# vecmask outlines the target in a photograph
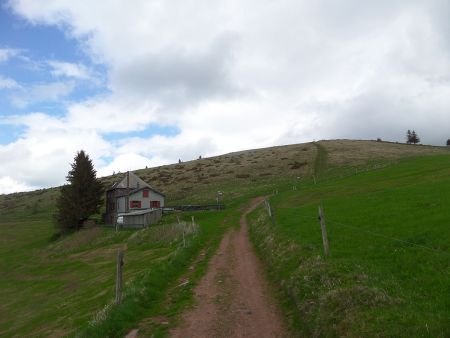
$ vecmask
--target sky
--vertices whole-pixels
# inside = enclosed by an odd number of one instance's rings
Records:
[[[404,142],[407,129],[415,129],[424,144],[444,145],[450,134],[450,3],[446,0],[383,0],[362,2],[358,0],[243,0],[78,0],[0,0],[0,194],[62,185],[76,152],[83,149],[91,156],[99,176],[194,159],[240,150],[326,139],[377,139]]]

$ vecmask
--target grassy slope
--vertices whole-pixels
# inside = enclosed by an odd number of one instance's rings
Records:
[[[250,197],[271,192],[275,187],[288,186],[297,181],[297,177],[306,178],[313,172],[317,149],[314,144],[300,144],[241,152],[168,166],[140,170],[138,174],[169,195],[169,203],[213,203],[216,190],[224,191],[224,203],[230,207],[222,213],[197,213],[202,232],[192,243],[193,248],[174,259],[172,253],[177,252],[181,244],[180,233],[175,233],[173,238],[162,241],[149,241],[142,245],[132,232],[123,232],[117,235],[108,229],[90,230],[53,243],[49,239],[53,231],[51,217],[59,189],[46,189],[38,191],[0,196],[0,237],[2,244],[0,248],[0,295],[2,299],[0,323],[0,335],[19,336],[28,335],[32,332],[37,335],[65,334],[76,328],[83,328],[96,312],[110,302],[113,296],[114,260],[116,248],[126,247],[126,282],[141,280],[147,271],[161,271],[149,279],[145,279],[146,283],[159,286],[156,294],[151,290],[145,290],[152,305],[129,302],[120,309],[111,310],[117,323],[111,326],[111,320],[96,325],[93,331],[88,331],[90,336],[132,327],[143,317],[169,316],[171,325],[176,321],[176,315],[182,305],[189,302],[191,282],[177,301],[172,300],[167,306],[166,295],[202,249],[208,248],[212,251],[226,227],[221,220],[226,217],[232,220],[237,217],[237,207],[247,201]],[[346,159],[347,169],[355,165],[364,167],[368,160],[389,161],[406,156],[421,155],[446,151],[439,148],[380,144],[373,142],[320,142],[328,154],[335,156],[339,159],[348,157],[350,146],[358,155],[356,163]],[[326,176],[345,171],[337,168],[330,172],[325,168],[317,172],[319,182]],[[166,329],[151,323],[146,326],[149,331],[164,333]],[[117,175],[103,179],[106,185],[121,178]],[[327,162],[332,165],[342,165],[331,156]],[[377,147],[376,153],[366,151],[371,147]],[[137,285],[133,290],[142,290],[143,285]],[[175,220],[166,218],[165,223],[169,224]],[[148,234],[141,234],[141,238],[148,238]]]
[[[276,226],[271,225],[263,209],[253,214],[252,237],[268,266],[273,280],[284,292],[283,297],[301,334],[308,336],[350,337],[369,336],[389,337],[410,336],[450,337],[450,239],[450,210],[450,157],[446,155],[406,160],[389,167],[349,176],[341,179],[323,180],[316,185],[305,183],[296,191],[280,189],[280,194],[271,198],[276,214]],[[320,202],[324,203],[330,244],[330,256],[323,259],[321,234],[317,216],[317,208]]]

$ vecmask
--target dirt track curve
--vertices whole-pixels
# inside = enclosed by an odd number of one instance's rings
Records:
[[[265,278],[261,264],[255,254],[249,240],[246,219],[246,215],[253,210],[262,202],[263,198],[258,198],[251,201],[250,205],[240,218],[240,229],[228,231],[222,240],[217,253],[210,261],[206,274],[194,291],[197,305],[191,310],[184,314],[180,326],[171,331],[171,337],[178,338],[225,337],[288,337],[280,311],[276,305],[276,302],[271,295]]]

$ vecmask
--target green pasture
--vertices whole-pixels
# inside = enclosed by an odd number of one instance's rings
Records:
[[[299,185],[295,192],[287,186],[269,200],[275,212],[275,225],[270,221],[265,210],[261,209],[252,215],[251,235],[262,257],[268,265],[272,281],[280,286],[283,291],[280,296],[291,313],[294,325],[299,333],[307,336],[348,337],[450,337],[450,156],[434,156],[401,161],[389,167],[327,180],[326,175],[315,185],[309,181]],[[330,255],[324,258],[318,211],[318,205],[323,203],[330,247]]]
[[[36,336],[73,336],[92,337],[121,336],[129,330],[138,327],[144,332],[158,336],[165,336],[169,328],[176,325],[179,313],[192,302],[192,288],[204,272],[208,259],[214,252],[225,230],[231,226],[237,226],[241,208],[251,197],[269,193],[271,186],[261,185],[240,189],[231,187],[223,189],[226,209],[221,211],[176,213],[164,216],[160,223],[143,230],[122,230],[117,233],[110,227],[97,227],[80,231],[59,239],[53,239],[54,229],[52,218],[54,211],[52,204],[40,203],[41,207],[34,210],[24,207],[14,208],[2,214],[2,221],[0,225],[0,270],[2,277],[0,281],[0,296],[2,300],[0,322],[0,336],[11,337]],[[124,299],[122,305],[114,306],[116,257],[118,249],[125,250],[124,283]],[[180,278],[189,273],[188,283],[179,288]],[[189,229],[193,215],[197,226],[195,233]],[[165,317],[168,323],[161,324],[151,319]],[[203,258],[196,265],[193,274],[189,269],[199,257]],[[28,204],[35,205],[35,200],[28,200]],[[183,242],[183,223],[186,235]],[[182,225],[178,226],[178,217]]]
[[[160,306],[165,293],[181,274],[186,271],[190,262],[203,250],[213,250],[228,224],[222,222],[229,212],[198,212],[194,214],[198,229],[195,233],[187,231],[185,248],[182,239],[182,229],[178,226],[174,215],[165,217],[163,223],[145,230],[124,230],[117,233],[111,228],[86,229],[62,239],[49,241],[54,231],[49,214],[31,217],[15,215],[3,220],[0,227],[0,236],[2,243],[0,247],[0,269],[2,277],[0,281],[0,296],[2,300],[0,322],[0,336],[10,337],[37,336],[58,336],[72,334],[77,330],[87,336],[117,335],[136,324],[145,316],[164,311],[175,311]],[[124,305],[119,307],[110,307],[114,296],[115,260],[118,249],[125,249],[124,283]],[[146,290],[145,302],[129,306],[133,293]],[[119,318],[113,324],[108,323],[109,311]],[[181,221],[191,222],[190,214],[180,214]],[[120,314],[121,307],[127,308],[128,314]],[[148,282],[144,289],[143,282]]]

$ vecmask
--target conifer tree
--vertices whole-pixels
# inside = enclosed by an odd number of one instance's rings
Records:
[[[450,139],[448,139],[446,143],[447,146],[450,146]]]
[[[406,137],[408,145],[409,144],[415,144],[420,143],[420,139],[417,134],[414,130],[408,130],[407,133]]]
[[[415,131],[413,130],[411,134],[411,141],[410,143],[416,144],[420,142],[420,139]]]
[[[410,144],[411,143],[412,135],[411,131],[409,130],[408,130],[406,135],[407,143],[408,144]]]
[[[92,161],[85,152],[82,150],[77,153],[71,166],[72,168],[69,172],[66,178],[68,183],[61,188],[61,193],[57,203],[57,209],[56,222],[57,226],[62,233],[79,229],[83,226],[83,222],[89,218],[93,214],[98,213],[103,201],[103,187],[96,177],[96,173]]]

